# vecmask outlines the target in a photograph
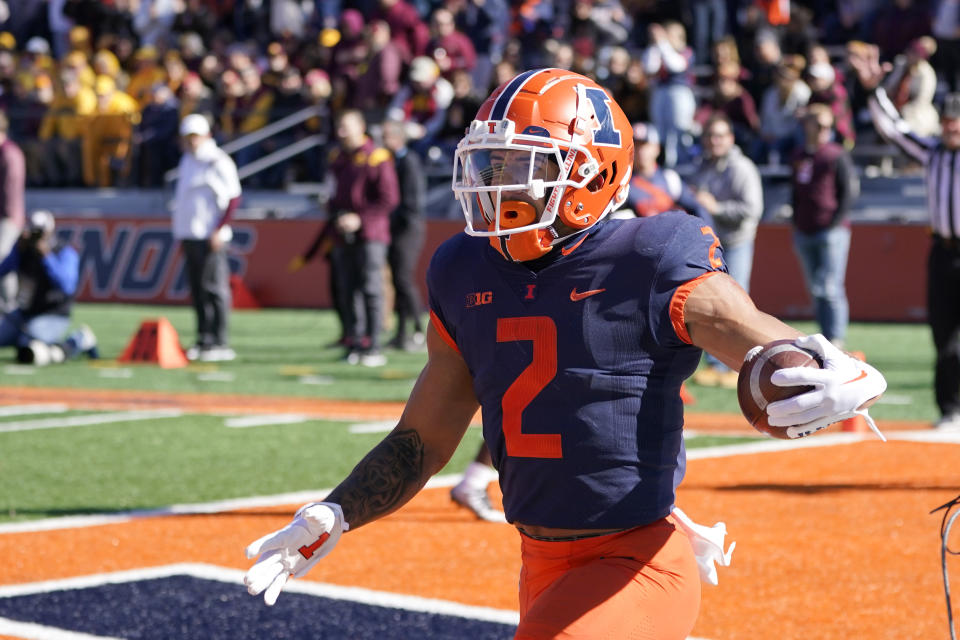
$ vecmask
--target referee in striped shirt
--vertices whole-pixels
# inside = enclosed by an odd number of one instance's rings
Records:
[[[927,296],[928,318],[937,354],[935,369],[935,396],[941,415],[934,427],[946,430],[960,430],[960,93],[947,94],[941,116],[942,132],[940,138],[923,138],[912,132],[880,85],[890,65],[880,64],[878,47],[857,42],[849,45],[849,61],[864,88],[871,92],[868,103],[873,122],[879,133],[910,157],[924,166],[926,176],[927,202],[933,239],[928,260],[928,277]]]

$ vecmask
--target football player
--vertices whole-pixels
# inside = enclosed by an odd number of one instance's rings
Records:
[[[626,200],[633,156],[632,127],[606,90],[582,75],[559,69],[528,70],[497,88],[482,106],[455,152],[453,190],[464,210],[467,228],[435,251],[428,274],[431,319],[427,361],[396,428],[321,502],[302,506],[288,526],[249,545],[248,557],[261,556],[245,577],[249,592],[274,603],[289,576],[300,577],[334,547],[341,534],[391,513],[411,499],[450,458],[479,405],[485,438],[499,473],[506,519],[519,530],[522,557],[517,638],[685,638],[693,627],[700,601],[699,563],[702,575],[715,580],[707,536],[674,508],[675,494],[685,469],[681,383],[695,370],[703,348],[737,369],[750,349],[784,337],[820,354],[824,368],[783,369],[773,376],[780,385],[811,385],[814,390],[770,405],[771,423],[784,427],[802,425],[805,434],[862,412],[886,387],[876,369],[842,353],[820,336],[806,336],[760,310],[725,271],[722,248],[711,228],[695,217],[679,212],[626,220],[608,218]],[[720,538],[716,561],[727,562]]]

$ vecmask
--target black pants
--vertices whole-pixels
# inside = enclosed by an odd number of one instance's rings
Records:
[[[211,251],[208,240],[183,240],[182,245],[185,258],[187,275],[197,322],[197,333],[196,344],[201,347],[226,346],[228,342],[228,319],[231,306],[231,293],[229,281],[229,267],[225,247],[217,251]]]
[[[422,332],[420,316],[423,309],[419,290],[415,282],[416,269],[424,241],[425,228],[423,224],[415,224],[400,232],[393,232],[388,254],[395,294],[395,309],[397,316],[396,336],[401,341],[407,337],[407,324],[411,320],[414,332]]]
[[[935,239],[931,248],[928,263],[928,318],[936,351],[935,377],[934,382],[936,402],[942,414],[960,413],[960,243],[950,245],[943,241]]]
[[[368,348],[374,350],[380,349],[380,329],[383,317],[384,295],[383,269],[386,264],[387,244],[378,242],[369,242],[358,239],[355,242],[336,247],[332,258],[337,262],[336,271],[339,282],[338,293],[342,297],[340,307],[344,316],[344,324],[350,344],[355,348]]]

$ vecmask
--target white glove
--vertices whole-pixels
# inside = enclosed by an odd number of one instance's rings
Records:
[[[244,581],[250,594],[255,596],[264,593],[264,602],[269,606],[273,605],[290,576],[298,578],[306,574],[317,562],[331,551],[344,531],[350,529],[339,504],[322,502],[304,505],[296,513],[291,523],[276,532],[267,535],[250,544],[245,550],[247,558],[261,557],[245,574]]]
[[[822,368],[806,367],[796,367],[781,369],[771,374],[771,382],[779,386],[813,386],[814,390],[789,398],[771,403],[767,408],[770,426],[786,427],[787,435],[792,438],[803,437],[837,422],[861,415],[881,440],[886,440],[865,408],[860,410],[861,405],[883,393],[886,389],[886,381],[880,372],[870,365],[844,353],[832,344],[821,334],[799,337],[793,342],[796,346],[818,353],[822,359]]]

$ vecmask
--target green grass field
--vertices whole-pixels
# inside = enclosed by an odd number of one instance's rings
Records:
[[[347,422],[312,421],[247,428],[229,428],[226,415],[189,415],[53,429],[11,430],[12,423],[89,414],[85,412],[0,416],[0,522],[74,514],[99,513],[331,487],[382,437],[380,433],[351,433]],[[75,318],[93,327],[100,341],[101,361],[80,360],[42,368],[16,367],[11,349],[0,355],[3,385],[307,396],[370,401],[406,399],[426,356],[388,351],[389,365],[379,370],[342,364],[339,349],[324,347],[337,336],[333,313],[307,310],[270,310],[235,312],[232,317],[232,343],[238,354],[236,362],[192,365],[167,371],[149,365],[123,366],[114,362],[143,320],[163,316],[171,320],[185,347],[193,342],[193,316],[189,307],[78,305]],[[931,393],[933,352],[926,325],[855,324],[850,329],[849,348],[864,351],[890,382],[886,400],[871,411],[877,419],[932,420],[936,415]],[[738,412],[734,391],[689,386],[697,401],[690,412]],[[445,472],[459,472],[474,455],[480,440],[479,429],[471,429]],[[733,440],[721,437],[689,439],[688,447],[708,446]],[[798,329],[813,330],[810,323],[797,323]]]

